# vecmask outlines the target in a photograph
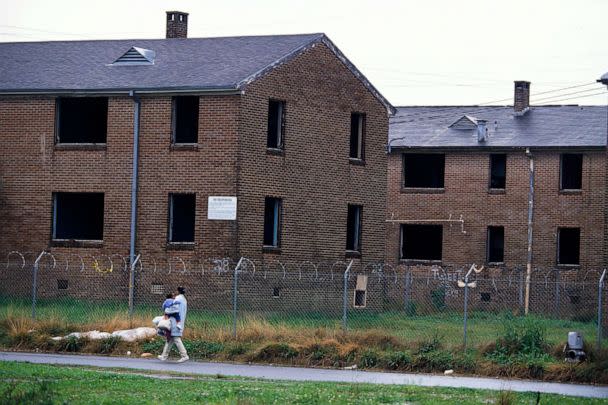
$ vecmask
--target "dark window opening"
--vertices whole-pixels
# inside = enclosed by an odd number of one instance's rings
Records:
[[[580,190],[582,187],[582,154],[564,154],[561,156],[560,185],[560,190]]]
[[[487,261],[490,263],[500,263],[504,262],[504,227],[498,226],[489,226],[487,233]]]
[[[480,295],[480,300],[483,302],[490,302],[491,300],[491,293],[485,292],[481,292]]]
[[[285,116],[285,101],[269,100],[268,115],[267,142],[267,147],[274,149],[282,149],[284,144]]]
[[[569,299],[570,303],[576,305],[580,303],[580,296],[576,295],[569,295]]]
[[[62,279],[57,279],[57,288],[60,290],[67,290],[68,288],[68,280]]]
[[[280,288],[278,287],[274,287],[273,290],[272,297],[275,298],[280,298]]]
[[[355,291],[354,300],[354,307],[358,308],[362,308],[365,307],[366,303],[366,291],[358,290]]]
[[[275,247],[279,247],[280,243],[281,200],[277,198],[267,197],[265,199],[264,228],[264,240],[263,242],[264,246]]]
[[[54,201],[53,208],[53,239],[58,240],[94,240],[99,241],[103,240],[104,204],[104,193],[54,193],[53,197]]]
[[[401,258],[407,260],[434,260],[438,261],[442,259],[442,239],[443,229],[442,225],[401,225]]]
[[[491,189],[505,189],[506,181],[506,154],[491,154],[490,157],[490,185],[489,185]]]
[[[178,97],[173,97],[173,139],[174,143],[179,144],[183,143],[190,144],[194,144],[198,142],[199,110],[199,96],[180,96]]]
[[[365,114],[357,113],[351,113],[350,140],[350,152],[349,157],[353,159],[364,160],[364,150],[365,130],[366,122],[365,118]]]
[[[558,228],[558,264],[563,264],[578,265],[580,258],[580,228]]]
[[[358,205],[352,205],[348,204],[347,223],[347,229],[346,246],[346,250],[360,252],[361,248],[361,229],[362,207]]]
[[[105,144],[107,136],[108,97],[75,97],[73,98],[58,98],[56,104],[56,139],[57,143],[76,143],[99,144]]]
[[[170,194],[169,215],[169,242],[176,243],[194,243],[195,227],[196,194]]]
[[[445,155],[441,154],[403,154],[403,161],[404,187],[413,188],[444,188]]]

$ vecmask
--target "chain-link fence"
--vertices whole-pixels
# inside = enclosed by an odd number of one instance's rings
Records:
[[[65,322],[80,330],[105,330],[150,325],[151,319],[159,314],[166,294],[184,285],[188,301],[187,336],[214,339],[246,335],[252,339],[271,332],[275,337],[307,335],[318,333],[365,334],[414,342],[435,340],[451,348],[478,347],[493,342],[515,321],[534,318],[546,331],[548,342],[555,345],[565,342],[568,331],[580,331],[586,340],[600,346],[608,344],[605,271],[591,270],[533,269],[528,283],[525,268],[499,268],[391,265],[384,263],[361,263],[357,261],[264,261],[247,259],[180,257],[157,258],[141,256],[134,267],[121,255],[93,256],[89,255],[13,252],[3,254],[5,262],[0,266],[0,319],[24,317]],[[135,282],[130,289],[131,274]]]

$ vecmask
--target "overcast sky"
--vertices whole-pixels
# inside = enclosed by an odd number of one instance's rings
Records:
[[[607,104],[608,94],[595,80],[608,70],[608,0],[461,0],[377,1],[291,0],[182,0],[176,1],[144,0],[0,0],[0,42],[23,41],[138,38],[163,38],[165,34],[165,10],[189,11],[189,37],[253,35],[324,32],[394,105],[467,105],[505,99],[497,104],[511,104],[514,80],[531,80],[532,104]]]

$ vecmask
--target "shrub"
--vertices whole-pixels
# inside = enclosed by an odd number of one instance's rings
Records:
[[[143,343],[142,348],[143,352],[158,352],[163,349],[165,343],[164,339],[157,338],[157,339]]]
[[[390,353],[386,355],[384,361],[387,367],[388,368],[394,370],[401,370],[407,368],[412,362],[412,358],[408,352],[400,351],[396,351]]]
[[[57,349],[60,351],[71,352],[79,352],[86,343],[85,339],[74,336],[70,336],[66,338],[59,341]]]
[[[423,353],[427,353],[435,351],[441,348],[442,346],[442,342],[441,344],[442,337],[435,333],[431,339],[429,340],[422,341],[418,343],[418,349],[417,354]]]
[[[184,345],[186,349],[193,357],[204,358],[209,358],[214,356],[224,350],[224,346],[222,343],[214,342],[210,342],[202,340],[196,341],[185,341]]]
[[[379,360],[379,356],[375,351],[371,350],[368,349],[363,352],[360,357],[359,362],[358,364],[360,368],[370,368],[374,367],[378,364]]]
[[[112,353],[116,348],[122,341],[122,338],[119,336],[112,336],[99,340],[96,350],[97,353],[106,354]]]
[[[287,344],[281,343],[271,343],[261,348],[259,352],[257,353],[256,358],[262,360],[285,359],[290,359],[295,357],[298,355],[298,351]]]
[[[237,342],[227,348],[227,353],[229,357],[232,357],[242,355],[248,352],[250,348],[250,346],[246,344]]]
[[[541,323],[533,319],[523,319],[523,322],[517,322],[509,321],[505,323],[503,335],[496,341],[496,348],[494,352],[503,355],[529,355],[538,356],[544,354],[548,350],[548,346],[546,342],[546,331]]]
[[[413,366],[420,371],[442,371],[453,368],[454,361],[453,356],[450,352],[444,351],[429,351],[431,352],[420,353],[414,357]]]

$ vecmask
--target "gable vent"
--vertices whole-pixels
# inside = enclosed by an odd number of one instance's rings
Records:
[[[111,65],[153,65],[155,58],[155,52],[147,49],[135,47],[131,47],[130,49],[115,61]]]

